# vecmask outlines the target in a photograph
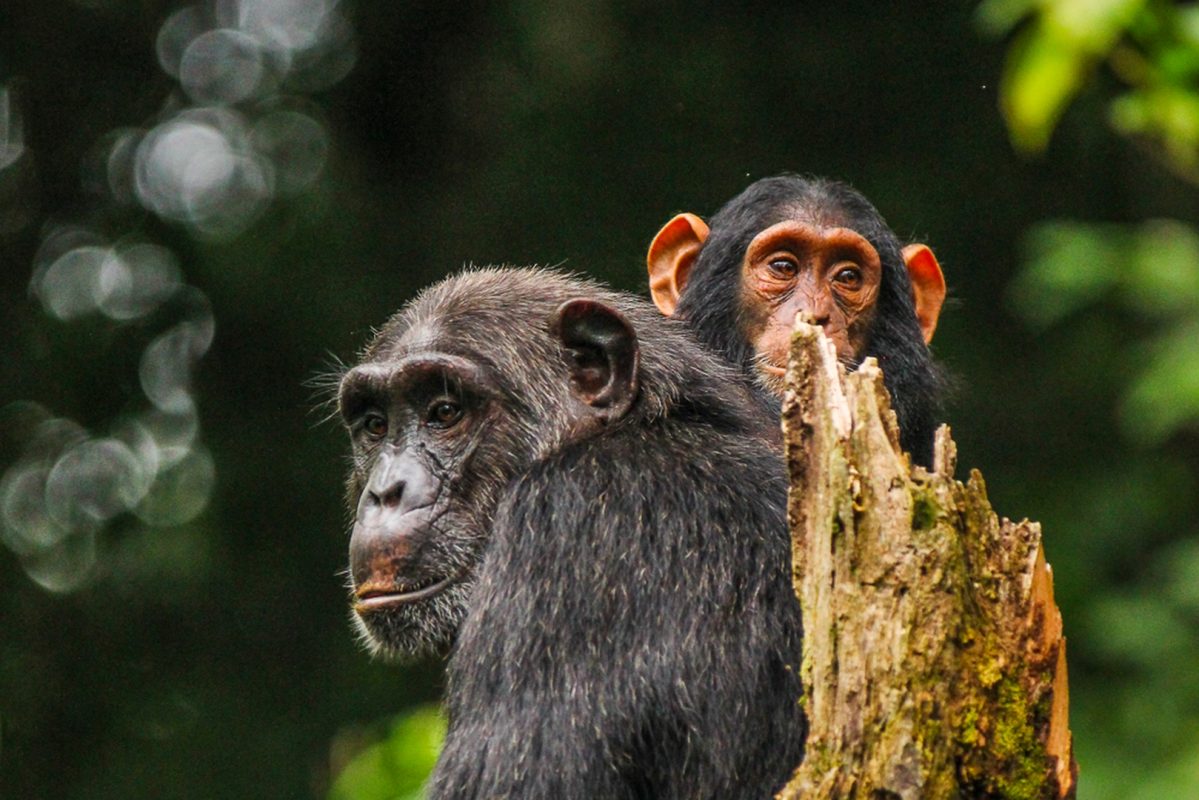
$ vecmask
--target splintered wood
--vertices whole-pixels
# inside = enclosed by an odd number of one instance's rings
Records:
[[[832,346],[817,327],[799,323],[794,334],[783,416],[790,481],[789,518],[793,540],[794,585],[804,611],[805,637],[802,672],[809,731],[805,759],[778,798],[837,798],[935,800],[939,798],[1072,798],[1077,774],[1068,722],[1065,640],[1037,523],[999,520],[989,505],[982,476],[974,470],[965,484],[953,479],[957,451],[946,427],[937,432],[933,471],[911,466],[898,445],[898,429],[878,366],[870,359],[851,375],[840,372]]]

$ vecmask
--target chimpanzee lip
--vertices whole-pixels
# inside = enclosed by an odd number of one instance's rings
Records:
[[[760,367],[763,371],[769,374],[781,377],[785,376],[786,372],[785,368],[769,364],[761,364]]]
[[[354,610],[360,613],[366,613],[376,611],[429,599],[440,593],[456,582],[461,573],[455,573],[447,577],[430,584],[414,589],[402,591],[391,591],[368,589],[363,592],[360,588]]]

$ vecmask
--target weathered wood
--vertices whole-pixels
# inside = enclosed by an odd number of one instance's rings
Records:
[[[933,471],[911,466],[899,447],[897,426],[878,366],[870,360],[849,376],[840,371],[833,349],[818,327],[796,324],[783,415],[791,486],[789,504],[795,587],[804,609],[805,641],[802,672],[809,729],[806,758],[779,797],[936,800],[940,798],[1068,798],[1074,796],[1076,773],[1068,724],[1065,643],[1037,523],[999,520],[989,505],[982,476],[975,470],[966,485],[953,479],[957,451],[946,427],[938,430]]]

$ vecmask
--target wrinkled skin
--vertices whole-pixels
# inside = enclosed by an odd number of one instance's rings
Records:
[[[903,246],[868,200],[848,185],[827,179],[782,175],[757,181],[719,210],[707,223],[694,214],[681,214],[668,221],[651,243],[647,257],[651,294],[661,312],[688,321],[702,342],[739,367],[760,390],[764,404],[778,412],[790,334],[797,313],[824,328],[845,367],[855,369],[866,356],[878,359],[900,423],[901,443],[917,462],[928,466],[945,381],[928,348],[945,298],[945,282],[932,250],[920,243]]]

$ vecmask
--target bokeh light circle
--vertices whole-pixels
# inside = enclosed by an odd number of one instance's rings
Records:
[[[254,38],[238,30],[218,29],[205,32],[194,39],[184,51],[179,68],[180,84],[195,103],[235,104],[255,95],[263,79],[266,66],[261,46]]]
[[[72,529],[90,523],[106,521],[137,504],[148,489],[153,478],[126,444],[116,439],[95,439],[86,441],[66,451],[51,470],[46,479],[45,498],[49,516],[60,525]]]
[[[278,110],[264,115],[253,126],[250,136],[256,150],[269,158],[274,168],[277,188],[280,194],[293,195],[303,190],[313,183],[323,170],[327,157],[329,146],[328,136],[322,124],[306,114],[291,110]]]
[[[6,545],[19,556],[27,556],[42,548],[53,546],[71,533],[71,528],[56,521],[47,512],[45,488],[49,470],[46,466],[35,462],[16,464],[6,472],[0,484],[0,518],[3,522],[0,531]]]
[[[182,59],[190,44],[211,27],[211,16],[198,6],[188,6],[174,13],[161,25],[156,41],[156,51],[160,65],[167,74],[177,79],[180,77]]]
[[[108,248],[88,245],[69,250],[54,260],[40,276],[36,284],[36,291],[47,311],[62,320],[70,320],[96,310],[101,292],[100,281],[103,265],[109,254]]]
[[[135,514],[146,523],[161,526],[180,525],[190,521],[200,514],[207,505],[215,479],[215,467],[210,455],[201,447],[188,452],[182,459],[162,471],[149,492],[135,510]]]
[[[182,274],[174,254],[165,247],[149,243],[135,243],[111,249],[101,268],[99,279],[99,308],[106,316],[119,321],[128,321],[148,315],[177,292],[182,285]]]

